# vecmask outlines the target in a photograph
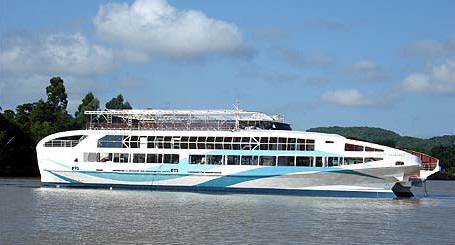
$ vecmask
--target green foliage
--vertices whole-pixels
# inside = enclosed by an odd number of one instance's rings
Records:
[[[110,101],[105,104],[106,109],[132,109],[132,107],[129,102],[124,102],[124,99],[122,94],[120,94],[110,100]]]
[[[100,109],[100,103],[98,99],[98,98],[95,97],[92,92],[88,92],[82,100],[82,103],[78,106],[78,110],[75,112],[75,116],[78,117],[84,117],[84,112],[87,111],[95,111]]]
[[[1,123],[2,127],[0,139],[0,157],[1,161],[0,170],[0,174],[24,175],[30,175],[37,174],[36,153],[35,147],[39,140],[48,135],[56,132],[73,129],[75,124],[73,118],[66,112],[67,102],[67,96],[64,85],[64,81],[59,77],[50,78],[50,84],[46,89],[48,97],[47,102],[41,99],[33,103],[27,103],[17,106],[16,113],[10,110],[1,113]]]
[[[372,142],[381,141],[385,139],[391,140],[396,142],[400,135],[394,132],[387,130],[379,128],[365,127],[341,127],[335,126],[333,127],[321,127],[309,129],[306,131],[311,132],[319,132],[333,134],[337,134],[342,135],[346,137],[355,138],[366,141]]]
[[[450,167],[446,172],[447,177],[452,178],[450,179],[455,179],[455,167]]]
[[[449,146],[445,146],[441,145],[433,147],[428,153],[428,154],[433,156],[439,159],[440,161],[440,165],[446,170],[450,169],[455,167],[455,143],[454,141],[454,145]]]
[[[67,94],[64,85],[64,81],[59,77],[54,77],[50,79],[50,85],[46,87],[46,92],[48,97],[48,101],[47,101],[51,106],[51,108],[53,108],[57,110],[62,110],[62,111],[66,110],[68,102],[67,98]]]
[[[100,103],[98,99],[94,96],[92,92],[88,92],[82,100],[82,103],[78,106],[78,110],[75,112],[75,116],[76,124],[79,128],[84,128],[87,122],[87,118],[84,114],[85,111],[95,111],[100,109]]]
[[[1,124],[0,133],[0,175],[8,175],[35,176],[39,174],[37,165],[35,145],[30,136],[27,132],[23,131],[21,127],[11,118],[11,114],[6,112],[0,114],[0,126]]]
[[[385,139],[379,140],[379,139],[375,141],[372,142],[374,143],[382,145],[391,147],[396,148],[397,142],[395,140],[391,139]]]
[[[62,77],[53,77],[46,88],[47,100],[41,99],[35,102],[18,105],[15,112],[11,110],[6,110],[0,114],[0,175],[12,175],[31,176],[39,174],[36,156],[36,144],[44,137],[53,133],[63,131],[75,129],[83,129],[86,124],[86,118],[83,113],[88,110],[100,110],[100,101],[94,96],[92,92],[87,93],[78,107],[74,119],[67,111],[68,98]],[[124,102],[123,96],[120,94],[107,103],[106,107],[112,109],[131,109],[129,102]]]

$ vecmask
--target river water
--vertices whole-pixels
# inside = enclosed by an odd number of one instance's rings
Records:
[[[428,181],[426,194],[424,188],[414,189],[418,197],[411,199],[371,199],[349,198],[326,198],[272,195],[227,194],[214,194],[175,192],[59,188],[41,188],[39,180],[27,179],[0,179],[0,244],[201,244],[399,244],[452,244],[455,240],[455,181]]]

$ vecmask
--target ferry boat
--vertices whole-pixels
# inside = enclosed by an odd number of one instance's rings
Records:
[[[420,184],[430,175],[440,170],[438,159],[421,153],[393,148],[331,134],[294,131],[282,116],[271,116],[263,113],[238,110],[123,110],[85,111],[88,118],[87,129],[55,133],[44,138],[37,144],[37,154],[42,184],[46,186],[110,188],[132,188],[154,190],[164,190],[282,194],[316,196],[394,198],[396,197],[412,197],[411,186]]]

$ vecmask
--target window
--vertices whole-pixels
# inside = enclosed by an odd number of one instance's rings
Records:
[[[304,151],[305,149],[305,139],[297,139],[297,150],[300,151]]]
[[[334,141],[325,141],[325,143],[334,143]]]
[[[76,135],[74,136],[69,136],[57,138],[46,142],[44,144],[45,147],[73,147],[79,144],[79,142],[80,142],[86,138],[88,136],[82,135]]]
[[[164,148],[167,149],[171,149],[171,141],[172,137],[168,136],[167,136],[165,137],[164,138],[164,143],[163,141],[164,145]]]
[[[99,161],[101,162],[105,162],[112,161],[113,154],[111,153],[99,153]]]
[[[206,156],[207,162],[207,164],[214,165],[222,165],[223,163],[223,155],[208,155]]]
[[[207,137],[206,149],[214,149],[214,145],[215,137]]]
[[[240,150],[240,142],[241,138],[239,137],[233,137],[232,149],[235,150]]]
[[[314,151],[315,149],[315,140],[309,139],[307,140],[306,141],[306,150],[309,151]]]
[[[279,139],[278,150],[286,150],[287,140],[287,138],[284,138],[280,137]]]
[[[276,156],[260,156],[260,158],[259,165],[268,166],[275,166],[276,164]]]
[[[227,165],[239,165],[240,163],[240,156],[236,155],[228,155],[227,158]]]
[[[130,140],[129,145],[130,143],[130,148],[139,148],[139,137],[137,136],[131,136],[129,142]]]
[[[179,162],[179,155],[177,154],[164,154],[163,163],[165,163],[178,164]]]
[[[188,143],[189,137],[185,136],[184,136],[182,137],[181,137],[180,141],[180,145],[181,149],[188,149]]]
[[[268,137],[261,137],[260,142],[260,150],[269,150],[268,141]]]
[[[205,147],[206,137],[198,137],[198,141],[197,146],[198,149],[205,149]]]
[[[223,137],[216,137],[215,140],[215,149],[223,149]]]
[[[269,150],[277,150],[277,138],[275,137],[270,137],[269,142]]]
[[[142,148],[147,148],[147,137],[145,136],[141,136],[139,139],[139,147]]]
[[[155,147],[161,149],[163,148],[163,143],[164,137],[162,136],[156,136],[155,141]]]
[[[98,140],[98,147],[101,148],[122,148],[123,146],[122,142],[123,138],[123,136],[121,135],[106,135],[104,136]]]
[[[357,157],[345,157],[344,160],[344,165],[358,164],[363,163],[363,158]]]
[[[205,155],[190,155],[189,158],[190,164],[205,164],[206,162]]]
[[[382,152],[385,150],[381,149],[378,149],[369,147],[365,147],[365,151],[370,152]]]
[[[232,148],[232,137],[224,137],[224,140],[223,149],[227,150],[231,150]],[[221,137],[219,137],[219,138],[223,138]],[[218,140],[218,136],[217,138]]]
[[[129,161],[129,154],[127,153],[114,153],[113,156],[114,156],[113,158],[113,162],[126,163],[130,162]]]
[[[345,151],[363,151],[364,149],[364,147],[359,145],[351,144],[345,144]]]
[[[197,137],[190,137],[189,140],[190,144],[189,142],[189,149],[196,149],[196,147]]]
[[[259,141],[260,143],[260,138],[258,137],[253,137],[250,142],[251,144],[252,150],[259,150],[260,145]]]
[[[120,155],[119,162],[124,163],[128,163],[129,161],[129,154],[127,153],[121,153]]]
[[[327,166],[330,167],[342,165],[340,163],[340,158],[338,157],[328,157],[327,160]]]
[[[295,157],[293,156],[278,156],[278,158],[277,165],[280,166],[293,166],[295,165],[294,160],[295,162]]]
[[[113,162],[119,162],[119,160],[120,154],[118,153],[114,153],[113,156]]]
[[[368,157],[370,158],[365,158],[365,163],[370,162],[379,161],[384,159],[382,158],[378,158]]]
[[[296,149],[296,138],[288,138],[288,142],[287,149],[289,151],[295,151]]]
[[[147,148],[155,148],[155,142],[154,144],[155,136],[148,136],[147,139],[148,143],[147,144]]]
[[[99,157],[97,153],[84,153],[84,162],[97,162],[99,158],[97,157]]]
[[[242,156],[241,159],[241,165],[258,165],[258,156]]]
[[[315,167],[322,167],[323,165],[323,158],[321,157],[316,157],[315,162]]]
[[[241,144],[241,149],[243,150],[247,150],[251,149],[250,140],[250,138],[248,137],[242,137]]]
[[[162,163],[162,154],[147,154],[147,163]]]
[[[297,156],[296,159],[296,166],[298,166],[311,167],[313,164],[313,157],[303,157]]]
[[[135,153],[134,155],[133,153],[133,163],[145,163],[146,154],[139,153]]]

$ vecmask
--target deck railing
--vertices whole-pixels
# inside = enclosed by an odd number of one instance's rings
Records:
[[[437,168],[439,164],[439,160],[436,158],[426,154],[410,150],[403,149],[405,151],[411,154],[420,158],[422,163],[422,168],[409,176],[409,179],[426,179],[426,177],[432,174],[432,171],[437,172],[436,168]],[[421,176],[421,171],[422,173],[423,176]]]
[[[117,123],[95,122],[89,122],[86,126],[87,129],[94,130],[98,130],[102,129],[107,130],[161,130],[172,130],[176,131],[183,130],[233,130],[237,128],[235,122],[206,122],[196,123],[192,122],[191,124],[180,123],[171,123],[173,122],[165,123],[142,122],[136,123]]]
[[[77,145],[80,141],[81,140],[52,140],[45,143],[46,148],[47,147],[73,147]]]

